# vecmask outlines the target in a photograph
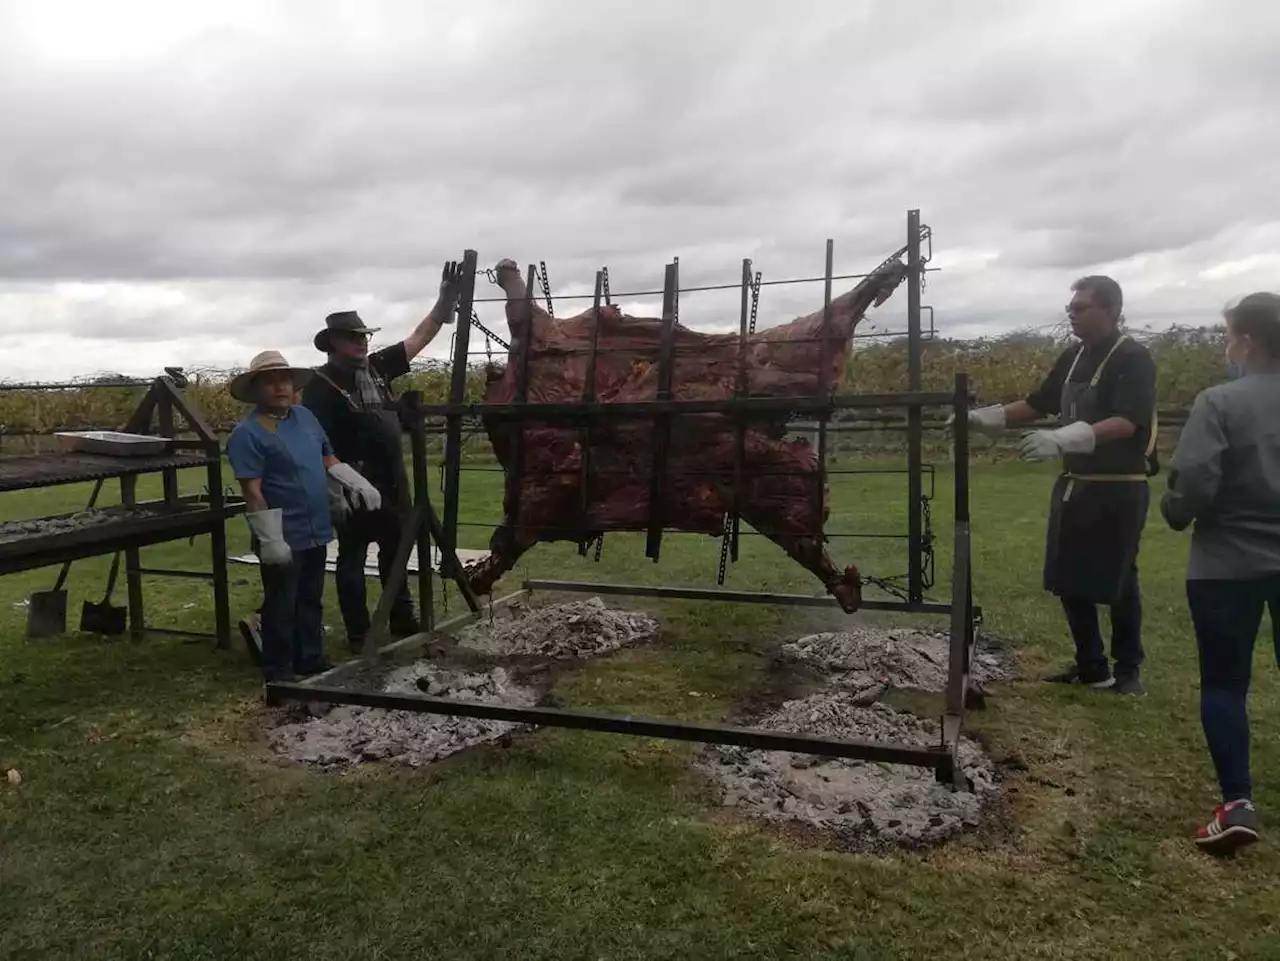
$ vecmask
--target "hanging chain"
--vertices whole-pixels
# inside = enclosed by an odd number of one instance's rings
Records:
[[[601,272],[602,276],[602,290],[604,302],[607,306],[612,306],[611,296],[610,292],[608,266],[602,268]]]
[[[724,516],[722,537],[717,578],[717,586],[724,586],[732,532],[732,515],[726,511]]]
[[[596,540],[594,555],[594,562],[599,563],[601,559],[604,540],[604,535],[602,531],[598,536]]]
[[[679,325],[679,291],[677,282],[676,289],[673,293],[672,300],[672,307],[673,323]],[[679,258],[673,258],[673,263],[676,268],[676,275],[678,279],[678,270]]]
[[[935,572],[934,553],[934,546],[935,538],[932,527],[931,506],[931,498],[927,496],[921,496],[922,525],[921,544],[921,582],[924,589],[929,591],[934,585]]]
[[[546,304],[546,309],[549,316],[554,317],[554,311],[548,275],[545,261],[540,261],[538,275],[540,284]]]
[[[748,333],[753,336],[756,330],[757,315],[762,277],[762,273],[758,271],[754,275],[754,280],[751,286],[751,301]]]
[[[920,238],[922,245],[927,243],[927,253],[921,250],[920,263],[920,276],[919,281],[920,289],[922,293],[927,289],[927,266],[932,258],[932,229],[927,225],[922,225],[920,229]]]
[[[485,336],[487,340],[490,338],[500,344],[505,350],[510,351],[510,344],[486,327],[480,320],[473,308],[471,321],[472,325],[478,328]],[[488,349],[488,342],[486,346]]]

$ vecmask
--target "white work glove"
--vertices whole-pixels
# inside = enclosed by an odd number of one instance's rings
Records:
[[[1020,448],[1021,459],[1028,462],[1038,462],[1051,460],[1066,454],[1088,454],[1093,452],[1096,446],[1096,439],[1092,425],[1082,421],[1078,421],[1054,430],[1040,430],[1029,432],[1024,435]]]
[[[999,404],[968,410],[968,420],[970,427],[988,435],[997,435],[1006,428],[1006,417],[1004,405]],[[945,426],[950,428],[954,423],[955,418],[953,413],[948,416]]]
[[[348,464],[340,462],[329,468],[329,476],[341,484],[355,509],[378,510],[382,503],[380,494],[363,476]]]
[[[292,551],[283,536],[283,517],[281,509],[268,509],[259,511],[245,513],[246,520],[258,543],[257,551],[260,562],[265,565],[288,565],[292,559]]]

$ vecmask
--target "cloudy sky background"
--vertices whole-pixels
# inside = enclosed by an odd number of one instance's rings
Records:
[[[1103,270],[1124,284],[1131,325],[1212,324],[1225,301],[1253,289],[1280,289],[1280,4],[1264,0],[855,0],[586,2],[253,2],[0,0],[0,379],[51,379],[110,370],[147,376],[166,364],[228,368],[271,346],[297,362],[319,361],[309,340],[329,311],[355,307],[390,340],[404,335],[432,304],[442,262],[474,247],[487,267],[502,257],[547,262],[555,294],[588,293],[597,267],[608,265],[615,291],[660,288],[663,263],[678,255],[684,284],[735,281],[746,256],[770,279],[821,274],[826,237],[835,239],[837,272],[865,270],[905,241],[905,210],[918,206],[935,233],[935,259],[927,296],[942,334],[968,337],[1057,322],[1075,276]],[[688,295],[681,320],[704,329],[736,327],[737,295]],[[764,326],[820,306],[818,286],[766,288],[760,307]],[[905,289],[871,318],[882,330],[902,326]],[[501,325],[499,305],[479,305],[484,322]],[[631,299],[627,310],[656,314],[656,301]],[[444,355],[446,335],[427,354]]]

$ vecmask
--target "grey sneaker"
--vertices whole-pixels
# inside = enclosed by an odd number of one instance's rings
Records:
[[[1142,697],[1146,696],[1146,691],[1137,674],[1126,674],[1124,675],[1116,675],[1112,690],[1118,694]]]

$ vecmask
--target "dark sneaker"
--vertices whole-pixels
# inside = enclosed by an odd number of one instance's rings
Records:
[[[1112,689],[1115,693],[1119,694],[1142,697],[1146,696],[1146,691],[1139,678],[1136,674],[1117,674]]]
[[[354,654],[361,654],[364,646],[364,635],[352,635],[348,637],[348,644],[350,652]]]
[[[300,679],[298,675],[291,671],[282,671],[280,672],[264,672],[264,683],[295,683]]]
[[[323,673],[332,669],[333,665],[326,659],[317,664],[303,668],[295,668],[295,673],[302,677],[311,677]]]
[[[1232,854],[1235,850],[1258,841],[1258,825],[1256,812],[1251,800],[1244,799],[1218,806],[1215,810],[1213,819],[1197,831],[1195,842],[1200,849],[1212,855],[1219,856]]]
[[[1100,674],[1082,674],[1078,667],[1074,665],[1063,671],[1045,678],[1045,682],[1057,684],[1082,685],[1097,689],[1104,689],[1112,687],[1115,682],[1107,671]]]
[[[419,622],[416,618],[410,617],[405,618],[392,618],[389,625],[389,629],[392,636],[396,639],[400,639],[413,636],[421,633],[421,627]]]

